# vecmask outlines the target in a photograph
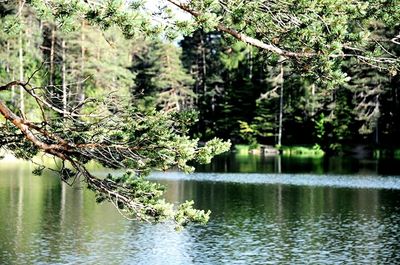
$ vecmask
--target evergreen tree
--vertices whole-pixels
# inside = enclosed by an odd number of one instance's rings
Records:
[[[133,63],[132,70],[137,76],[134,93],[134,97],[141,99],[142,104],[149,105],[155,105],[159,108],[168,111],[174,110],[179,111],[190,108],[193,104],[195,95],[191,89],[193,82],[192,78],[185,70],[180,59],[180,49],[172,44],[168,44],[157,41],[152,42],[147,42],[143,47],[140,43],[133,55]]]

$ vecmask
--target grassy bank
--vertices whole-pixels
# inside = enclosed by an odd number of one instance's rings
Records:
[[[322,150],[317,146],[282,146],[280,147],[276,147],[276,150],[281,154],[285,156],[314,157],[321,157],[325,154],[323,150]],[[262,153],[262,149],[260,145],[256,146],[244,145],[235,145],[234,150],[237,154],[242,155],[248,155],[249,153],[259,155],[263,154]]]
[[[317,146],[281,146],[279,149],[283,156],[295,156],[314,157],[320,157],[324,156],[325,152]]]

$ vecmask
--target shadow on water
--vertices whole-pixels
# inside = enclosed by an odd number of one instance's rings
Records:
[[[60,182],[56,176],[50,174],[39,177],[31,174],[32,166],[26,162],[4,163],[0,161],[0,264],[278,264],[400,264],[400,179],[394,176],[394,185],[399,185],[399,189],[391,189],[384,186],[387,178],[368,176],[360,176],[373,182],[369,188],[352,187],[349,183],[357,181],[359,176],[320,176],[326,185],[313,185],[317,180],[310,179],[313,175],[273,174],[233,174],[203,173],[189,175],[173,172],[153,174],[152,178],[168,186],[167,200],[174,203],[194,199],[198,208],[212,210],[212,218],[207,226],[191,226],[180,233],[175,232],[171,224],[151,225],[124,220],[110,204],[96,204],[93,193],[81,187],[70,187]],[[305,184],[282,183],[277,178],[284,179],[304,179],[309,182]],[[343,183],[338,186],[329,184],[333,180]],[[276,177],[273,182],[264,179]],[[287,169],[282,163],[282,172]],[[237,182],[228,179],[236,178]]]
[[[304,157],[276,156],[244,155],[232,153],[216,157],[212,163],[208,165],[196,165],[197,171],[206,172],[232,172],[255,173],[297,173],[326,174],[341,174],[380,175],[400,175],[400,168],[399,166],[400,160],[396,159],[360,159],[353,157],[331,157],[327,156],[319,157]]]

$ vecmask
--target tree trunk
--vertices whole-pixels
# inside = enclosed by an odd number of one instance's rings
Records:
[[[10,42],[11,41],[7,40],[6,45],[7,54],[6,63],[6,71],[7,79],[9,79],[14,80],[14,76],[11,76],[11,72],[10,67],[11,63],[10,62]],[[12,86],[11,91],[11,98],[10,100],[13,105],[14,103],[15,95],[15,91],[14,86]]]
[[[202,32],[201,35],[201,43],[202,61],[202,75],[203,89],[203,93],[204,97],[207,91],[207,87],[206,80],[207,76],[206,59],[206,49],[204,39],[204,32]]]
[[[63,100],[63,106],[64,118],[65,118],[67,111],[67,94],[66,75],[66,46],[64,38],[62,41],[62,82]]]
[[[16,106],[15,102],[16,96],[15,88],[13,85],[11,88],[11,99],[12,97],[11,102],[12,102],[14,106]],[[16,71],[13,67],[12,72],[12,79],[10,80],[16,80]]]
[[[10,55],[9,57],[10,53],[10,45],[9,40],[7,40],[6,45],[6,51],[7,49],[6,56],[7,56],[6,59],[6,71],[7,79],[11,78],[10,77]]]
[[[24,76],[23,57],[23,48],[22,35],[22,31],[20,31],[19,36],[19,80],[22,81],[24,80]],[[24,98],[24,90],[22,86],[20,86],[20,109],[23,113],[25,111]]]
[[[315,84],[312,84],[312,96],[311,111],[311,116],[313,117],[315,114]]]
[[[378,145],[379,145],[379,115],[380,117],[379,113],[376,119],[375,136],[375,144]],[[380,105],[379,96],[377,96],[377,98],[376,109],[378,110],[378,114],[380,111]]]
[[[22,29],[19,32],[18,44],[19,42],[19,78],[21,82],[24,80],[23,53]],[[21,85],[20,87],[20,109],[23,114],[25,110],[24,99],[24,89]],[[19,1],[19,5],[18,14],[20,23],[22,26],[22,15],[23,7],[25,2],[20,0]]]
[[[49,82],[50,86],[53,86],[54,84],[54,63],[55,45],[55,29],[52,25],[51,27],[51,38],[50,55],[50,77]]]
[[[280,69],[281,85],[280,98],[279,117],[279,122],[278,141],[278,146],[281,146],[282,142],[282,133],[283,115],[283,102],[284,84],[284,78],[283,63],[281,63],[280,65]]]
[[[85,40],[85,35],[84,31],[85,27],[85,22],[82,22],[81,29],[81,56],[80,75],[80,79],[78,83],[78,92],[77,90],[78,104],[79,104],[84,101],[85,97],[84,93],[83,92],[83,85],[81,82],[84,78],[85,60],[85,48],[84,44]]]
[[[252,47],[249,47],[248,57],[249,71],[249,77],[248,75],[249,81],[252,81],[253,73],[253,56]]]

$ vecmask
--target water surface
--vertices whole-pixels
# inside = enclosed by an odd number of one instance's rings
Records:
[[[232,153],[215,157],[213,163],[206,165],[199,165],[197,171],[212,172],[218,172],[263,173],[279,173],[312,174],[324,175],[328,174],[333,175],[347,175],[351,174],[372,176],[379,175],[400,175],[400,159],[377,159],[369,158],[345,157],[325,156],[321,157],[291,156],[274,156],[244,155]]]
[[[192,226],[180,233],[175,232],[171,224],[152,225],[133,222],[122,218],[110,204],[95,204],[93,193],[79,187],[70,187],[62,183],[51,173],[40,177],[31,175],[33,166],[25,162],[0,161],[0,264],[385,264],[400,264],[400,178],[395,176],[353,175],[278,174],[268,173],[247,174],[239,173],[202,173],[187,175],[175,172],[157,173],[152,175],[152,179],[168,185],[167,200],[174,202],[181,202],[187,199],[195,199],[197,208],[212,209],[212,218],[207,226]]]

